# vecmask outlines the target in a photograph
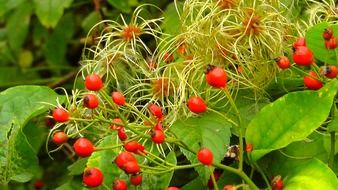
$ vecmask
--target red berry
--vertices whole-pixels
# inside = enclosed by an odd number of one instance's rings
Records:
[[[174,59],[174,58],[173,54],[166,52],[163,57],[163,59],[167,64],[173,61]]]
[[[140,171],[140,167],[136,161],[131,161],[127,162],[124,164],[122,169],[128,174],[132,174],[136,173]]]
[[[135,175],[131,175],[130,180],[131,184],[135,185],[136,186],[142,183],[142,175],[138,174],[133,174]]]
[[[328,66],[324,66],[323,73],[327,78],[331,78],[332,79],[337,77],[338,73],[338,68],[336,66],[332,65]]]
[[[115,123],[119,123],[120,125],[115,124],[113,124],[111,125],[111,129],[115,130],[119,130],[124,127],[122,126],[120,126],[124,124],[123,123],[121,119],[119,118],[114,118],[113,121]]]
[[[313,55],[313,54],[310,49],[304,46],[300,46],[296,48],[293,54],[293,59],[296,64],[303,66],[308,66],[312,64],[314,60]]]
[[[125,99],[124,95],[120,92],[112,92],[112,98],[115,104],[118,104],[116,105],[120,106],[125,104]]]
[[[60,145],[66,142],[67,142],[68,138],[68,136],[65,132],[62,131],[54,133],[52,140],[55,144]]]
[[[47,117],[45,119],[45,123],[46,127],[50,128],[54,128],[53,127],[55,124],[56,123],[54,119]]]
[[[146,154],[145,153],[145,148],[142,144],[138,144],[138,148],[137,152],[140,153]]]
[[[91,155],[94,151],[94,147],[91,141],[83,137],[78,139],[77,139],[73,146],[75,152],[78,156],[83,157],[87,157]]]
[[[40,180],[38,180],[34,182],[34,188],[37,190],[41,190],[43,188],[44,184],[44,182]]]
[[[84,106],[88,108],[93,109],[97,107],[98,107],[99,103],[99,99],[98,98],[95,94],[87,94],[84,98]]]
[[[167,190],[180,190],[180,188],[176,187],[171,186],[173,187],[168,187]]]
[[[221,175],[221,172],[219,171],[214,171],[213,173],[216,183],[218,181]],[[210,177],[207,184],[209,188],[210,189],[214,188],[214,184],[212,180],[211,175]]]
[[[128,187],[126,182],[124,180],[120,179],[116,180],[113,182],[113,190],[127,190],[127,186]]]
[[[121,169],[123,169],[124,164],[126,164],[128,162],[137,162],[137,161],[133,154],[129,152],[121,152],[115,159],[114,161],[117,166]]]
[[[207,68],[206,77],[207,83],[211,86],[217,88],[225,88],[227,84],[227,74],[223,68],[213,66],[209,66],[208,70]]]
[[[203,148],[199,150],[197,154],[198,159],[202,164],[207,165],[211,165],[213,161],[213,153],[207,148]]]
[[[163,115],[162,110],[158,105],[154,104],[150,104],[148,108],[149,108],[149,110],[151,113],[153,115],[159,119],[162,119]]]
[[[323,85],[321,81],[319,80],[318,79],[318,75],[313,71],[311,71],[307,74],[309,75],[304,76],[303,80],[305,85],[308,89],[315,90],[316,90],[320,89]]]
[[[277,176],[275,176],[272,181],[271,185],[273,189],[274,190],[282,190],[283,186],[283,182],[281,176],[279,175]]]
[[[246,144],[246,147],[245,148],[247,153],[251,153],[253,149],[253,145],[251,144]]]
[[[327,28],[325,29],[324,30],[322,35],[324,39],[324,40],[328,40],[331,39],[332,35],[333,37],[333,30],[331,28]]]
[[[92,75],[88,75],[85,79],[85,85],[88,90],[97,91],[98,91],[103,87],[103,83],[101,77],[99,75],[95,74],[90,74]]]
[[[125,132],[123,127],[122,127],[118,129],[118,136],[121,141],[125,141],[127,138],[127,134]]]
[[[55,109],[54,109],[52,114],[53,118],[56,122],[67,122],[69,119],[69,112],[68,112],[64,109],[60,107]]]
[[[291,65],[289,60],[288,57],[284,56],[281,56],[279,57],[275,60],[277,64],[280,69],[286,69],[290,67]]]
[[[161,122],[157,122],[153,129],[155,130],[159,130],[163,131],[163,130]]]
[[[295,43],[294,41],[293,48],[296,48],[302,46],[306,46],[306,41],[304,37],[301,37],[297,39]]]
[[[163,131],[161,130],[153,130],[151,135],[152,139],[153,142],[159,144],[163,143],[165,139],[165,135]]]
[[[232,185],[225,185],[223,188],[223,190],[234,190],[234,186]]]
[[[138,149],[138,142],[136,141],[131,141],[127,143],[124,145],[125,150],[127,150],[127,151],[136,153]]]
[[[202,113],[206,111],[207,109],[207,107],[204,101],[201,97],[195,96],[191,96],[193,97],[190,97],[187,104],[190,111],[194,113]]]
[[[337,43],[338,43],[336,38],[334,37],[333,37],[328,40],[326,40],[324,44],[327,49],[335,49],[337,47]]]
[[[103,175],[101,171],[97,168],[86,168],[83,174],[83,183],[89,187],[92,188],[97,187],[101,185],[103,181]]]

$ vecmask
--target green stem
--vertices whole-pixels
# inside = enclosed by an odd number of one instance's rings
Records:
[[[261,174],[266,184],[269,188],[269,189],[273,189],[272,188],[270,184],[270,182],[262,170],[256,162],[254,162],[254,165],[259,173]]]
[[[118,145],[103,147],[95,147],[95,151],[108,150],[118,148],[124,145],[122,144],[116,144]]]
[[[216,180],[213,172],[212,171],[211,167],[208,167],[208,168],[210,172],[212,181],[214,185],[214,189],[217,190],[218,190],[218,188]]]
[[[335,131],[331,132],[330,133],[331,143],[331,147],[329,156],[328,165],[332,170],[334,166],[335,147],[335,140],[336,142],[335,135]]]

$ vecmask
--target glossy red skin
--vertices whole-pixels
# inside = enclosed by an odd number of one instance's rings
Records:
[[[120,125],[113,124],[111,125],[111,129],[116,130],[120,130],[120,128],[124,127],[122,126],[121,126],[123,123],[121,119],[119,118],[114,118],[113,121],[114,123],[118,123],[122,124]]]
[[[324,40],[328,40],[332,37],[333,33],[332,29],[330,28],[325,28],[325,30],[323,32],[323,36]]]
[[[124,145],[125,150],[129,152],[133,152],[136,153],[138,149],[138,142],[136,141],[131,141],[127,143]]]
[[[319,78],[318,77],[317,75],[314,71],[310,71],[308,75],[304,76],[303,80],[304,84],[308,89],[313,90],[317,90],[321,88],[322,88],[323,85],[321,81],[317,79]]]
[[[132,174],[136,173],[140,171],[140,167],[137,162],[133,161],[128,161],[130,162],[126,162],[123,166],[123,170],[128,174]]]
[[[153,130],[151,136],[153,142],[157,144],[159,144],[163,143],[165,139],[165,135],[163,131],[161,130]]]
[[[91,188],[93,188],[97,187],[101,185],[103,181],[103,175],[101,171],[97,168],[86,168],[83,174],[83,183],[87,186]]]
[[[130,180],[131,184],[135,186],[136,186],[142,183],[142,175],[138,174],[134,175],[131,175]]]
[[[194,97],[190,97],[187,103],[189,110],[194,113],[202,113],[206,111],[207,110],[207,106],[204,101],[201,97],[193,96]]]
[[[285,69],[290,68],[291,64],[290,63],[290,59],[289,61],[288,57],[284,56],[279,56],[281,57],[277,58],[276,62],[279,68],[281,69]]]
[[[215,178],[216,183],[219,179],[221,175],[221,172],[219,171],[214,171],[213,174]],[[214,186],[211,176],[210,177],[207,184],[210,189],[214,188]]]
[[[125,141],[127,138],[127,134],[125,132],[123,127],[122,127],[118,129],[118,136],[121,141]]]
[[[89,90],[95,91],[99,91],[103,86],[103,82],[100,76],[96,74],[92,74],[87,76],[86,75],[85,82],[85,87]]]
[[[330,38],[330,39],[325,41],[324,44],[327,49],[335,49],[337,47],[337,43],[338,43],[336,38],[334,37]]]
[[[223,68],[218,67],[214,67],[209,71],[207,72],[206,77],[207,83],[211,86],[217,88],[225,88],[227,84],[227,74]]]
[[[162,119],[163,118],[163,114],[162,110],[158,105],[154,104],[150,104],[148,108],[149,108],[149,110],[151,113],[153,115],[159,119]]]
[[[115,159],[114,161],[117,166],[121,169],[123,169],[124,164],[126,164],[128,162],[137,162],[137,160],[133,154],[129,152],[121,152]]]
[[[91,141],[83,137],[78,139],[77,139],[73,146],[73,148],[76,154],[81,157],[87,157],[91,155],[94,151],[94,146]]]
[[[154,127],[153,129],[155,130],[159,130],[163,131],[162,125],[161,122],[157,122],[157,123]]]
[[[68,136],[65,132],[62,131],[54,133],[52,140],[55,144],[60,145],[66,142],[67,142],[68,138]]]
[[[34,186],[35,190],[39,190],[43,188],[44,184],[44,182],[40,180],[38,180],[34,182]]]
[[[124,180],[120,179],[116,180],[113,182],[113,190],[127,190],[128,187],[126,182]]]
[[[245,146],[246,150],[246,152],[249,153],[251,153],[253,149],[253,145],[251,144],[246,144],[246,148]]]
[[[223,190],[234,190],[234,186],[232,185],[225,185],[223,188]]]
[[[274,190],[282,190],[283,188],[283,181],[281,180],[279,180],[274,184],[273,189]]]
[[[167,190],[180,190],[180,188],[176,187],[168,187]]]
[[[138,148],[137,153],[141,153],[145,154],[145,148],[142,144],[138,144]]]
[[[69,111],[68,113],[65,109],[61,108],[57,108],[55,109],[54,109],[52,114],[53,118],[56,122],[67,122],[69,119]]]
[[[296,48],[293,54],[293,59],[296,64],[303,66],[308,66],[312,64],[314,60],[313,54],[310,49],[304,46],[300,46]]]
[[[118,104],[116,105],[120,106],[125,104],[125,99],[124,95],[120,92],[112,92],[112,98],[115,104]]]
[[[302,37],[298,38],[295,42],[294,41],[293,48],[296,48],[302,46],[306,46],[306,41],[304,37]]]
[[[203,148],[199,150],[197,154],[197,157],[200,162],[205,165],[211,165],[213,161],[213,153],[207,148]]]
[[[336,66],[332,65],[330,66],[328,66],[328,70],[326,74],[324,75],[328,78],[331,78],[332,79],[337,77],[338,73],[338,68]]]
[[[99,103],[99,101],[98,97],[94,94],[87,94],[84,98],[83,103],[84,101],[84,106],[91,109],[96,109],[94,108],[98,107]]]

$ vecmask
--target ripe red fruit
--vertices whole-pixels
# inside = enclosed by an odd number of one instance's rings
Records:
[[[325,40],[324,44],[327,49],[335,49],[337,47],[337,43],[338,43],[336,38],[334,37],[330,38],[329,40]]]
[[[151,137],[153,142],[159,144],[163,143],[165,139],[165,135],[163,131],[161,130],[156,130],[156,129],[152,131]]]
[[[332,79],[337,77],[338,73],[338,68],[336,66],[332,65],[328,66],[324,66],[324,69],[322,69],[323,74],[328,78],[331,78]]]
[[[306,46],[306,41],[304,37],[301,37],[297,39],[295,43],[294,41],[293,48],[296,48],[302,46]]]
[[[94,151],[94,146],[91,141],[83,137],[78,139],[77,139],[73,146],[75,152],[78,156],[83,157],[87,157],[91,155]]]
[[[135,185],[136,186],[142,183],[142,175],[138,174],[133,174],[135,175],[131,175],[130,180],[131,184]]]
[[[136,141],[131,141],[127,143],[124,145],[125,150],[127,150],[127,151],[136,153],[138,149],[138,142]]]
[[[308,89],[315,90],[316,90],[320,89],[323,85],[321,81],[319,80],[318,79],[318,75],[313,71],[311,71],[307,74],[309,75],[304,76],[303,81],[305,85]]]
[[[213,87],[218,88],[225,88],[227,84],[227,74],[223,68],[212,66],[208,66],[208,68],[206,72],[206,79],[208,84]]]
[[[296,64],[303,66],[308,66],[312,64],[314,60],[313,55],[313,54],[310,49],[304,46],[300,46],[296,48],[293,54],[293,59]]]
[[[168,187],[167,190],[180,190],[180,188],[176,187]]]
[[[234,190],[234,186],[232,185],[225,185],[223,188],[223,190]]]
[[[271,185],[273,189],[274,190],[282,190],[283,186],[283,182],[281,176],[279,175],[277,176],[275,176],[272,181]]]
[[[153,129],[155,130],[159,130],[163,131],[163,130],[161,122],[157,122]]]
[[[332,35],[333,37],[333,30],[331,28],[327,28],[325,29],[324,30],[322,35],[324,39],[324,40],[328,40],[331,39]]]
[[[53,118],[56,122],[67,122],[69,119],[69,112],[68,112],[64,109],[60,107],[55,109],[54,109],[52,114]]]
[[[127,134],[125,132],[123,127],[122,127],[118,129],[118,136],[121,141],[125,141],[127,138]]]
[[[44,184],[44,182],[40,180],[38,180],[34,182],[34,188],[37,190],[41,190],[43,188]]]
[[[204,101],[201,97],[195,96],[191,96],[193,97],[190,97],[187,104],[190,111],[194,113],[202,113],[206,111],[207,109],[207,107]]]
[[[92,188],[97,187],[101,185],[103,181],[103,175],[101,171],[97,168],[86,168],[83,174],[83,183],[89,187]]]
[[[116,180],[113,182],[113,190],[127,190],[127,186],[128,187],[126,182],[124,180],[120,179]]]
[[[138,144],[138,148],[137,152],[140,153],[146,154],[145,153],[145,148],[142,144]]]
[[[121,152],[115,159],[114,161],[117,166],[121,169],[123,169],[125,163],[126,164],[128,162],[137,162],[137,160],[132,153],[128,152]]]
[[[199,150],[197,154],[197,157],[200,162],[205,165],[211,165],[213,161],[213,153],[207,148],[203,148]]]
[[[60,145],[66,142],[67,142],[68,138],[68,136],[65,132],[62,131],[54,133],[52,140],[55,144]]]
[[[140,167],[136,161],[131,161],[127,162],[124,164],[122,169],[128,174],[132,174],[136,173],[140,171]]]
[[[163,57],[163,59],[167,64],[173,61],[174,59],[174,58],[173,54],[166,52]]]
[[[99,75],[95,74],[92,74],[88,75],[85,79],[85,85],[88,90],[97,91],[98,91],[103,87],[103,83],[101,77]]]
[[[112,98],[115,104],[118,104],[116,105],[120,106],[125,104],[125,99],[124,95],[120,92],[112,92]]]
[[[148,108],[149,108],[149,110],[151,113],[153,115],[159,119],[162,119],[163,117],[162,109],[157,105],[155,104],[150,104]]]
[[[99,103],[99,101],[98,97],[94,94],[87,94],[84,98],[83,103],[84,101],[84,106],[88,108],[93,109],[97,107],[98,107]]]
[[[119,130],[124,126],[120,126],[123,125],[123,123],[121,119],[119,118],[114,118],[113,121],[115,123],[120,123],[121,125],[113,124],[111,125],[111,129],[115,130]]]
[[[290,61],[288,58],[289,57],[283,56],[281,56],[275,59],[275,60],[277,64],[280,69],[286,69],[290,67],[291,66]]]
[[[215,178],[216,183],[219,179],[221,175],[221,172],[216,170],[216,171],[213,172],[214,178],[215,176]],[[209,188],[210,189],[214,188],[214,184],[212,180],[211,175],[210,177],[207,184]]]
[[[245,148],[247,153],[251,153],[253,149],[253,145],[251,144],[246,144],[246,147]]]

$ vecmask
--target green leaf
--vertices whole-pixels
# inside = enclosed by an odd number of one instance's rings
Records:
[[[180,30],[181,25],[180,24],[180,19],[175,6],[175,3],[172,3],[168,5],[164,13],[164,20],[161,26],[161,27],[165,33],[173,35],[178,34]],[[183,3],[177,3],[177,4],[180,9],[180,11],[183,7]]]
[[[9,18],[6,24],[6,30],[9,44],[12,50],[15,52],[19,51],[23,44],[25,40],[28,33],[29,26],[32,9],[33,8],[31,4],[32,3],[27,2],[22,4],[13,12]]]
[[[88,161],[88,158],[80,158],[66,169],[70,170],[69,171],[69,175],[78,175],[82,174],[85,168]]]
[[[333,120],[329,123],[327,127],[330,132],[334,132],[332,131],[338,132],[338,115],[336,115]]]
[[[91,13],[82,21],[81,25],[85,33],[88,33],[93,26],[99,22],[101,18],[99,12],[96,11]]]
[[[56,93],[47,87],[33,86],[16,86],[8,89],[0,93],[0,142],[2,146],[0,152],[0,184],[6,184],[12,180],[20,182],[25,182],[31,179],[34,174],[38,171],[38,159],[36,155],[36,151],[32,145],[29,142],[23,132],[23,128],[30,119],[47,111],[50,106],[42,103],[43,102],[55,103],[56,98],[58,97]]]
[[[314,54],[315,58],[325,63],[333,64],[338,65],[337,60],[337,56],[336,51],[326,49],[324,44],[324,40],[322,36],[323,30],[329,27],[333,29],[334,33],[334,34],[338,33],[338,25],[330,25],[326,22],[323,22],[316,25],[309,29],[306,33],[306,42],[307,46],[311,49]]]
[[[25,126],[23,128],[23,132],[25,136],[26,136],[29,143],[32,147],[33,148],[35,153],[37,154],[41,147],[45,141],[46,137],[45,129],[44,126],[39,125],[35,122],[30,122]]]
[[[0,17],[4,15],[7,12],[14,8],[15,8],[24,2],[26,0],[0,0]]]
[[[50,27],[54,28],[57,24],[59,20],[62,16],[65,8],[68,8],[71,4],[73,0],[61,0],[63,1],[57,0],[42,0],[44,1],[38,0],[33,0],[33,1],[35,8],[35,12],[40,21],[44,26],[49,28]]]
[[[255,161],[271,151],[285,147],[292,142],[302,140],[306,138],[309,135],[325,121],[330,111],[333,99],[337,91],[338,85],[338,80],[333,80],[326,84],[321,90],[315,91],[303,91],[290,93],[278,99],[274,102],[264,107],[249,124],[246,133],[246,141],[253,145],[254,149],[250,157]]]
[[[131,12],[131,8],[128,3],[128,1],[122,0],[124,1],[118,0],[108,0],[108,3],[114,7],[125,13],[129,13]]]
[[[206,113],[202,115],[197,117],[192,117],[186,120],[178,120],[172,125],[170,129],[176,136],[180,140],[189,147],[196,153],[201,147],[200,146],[209,148],[213,153],[214,158],[214,162],[218,163],[222,160],[229,144],[231,134],[230,129],[231,125],[222,117],[217,114],[213,113]],[[210,172],[207,167],[202,166],[196,168],[196,170],[202,178],[203,182],[207,181],[210,175]],[[197,159],[196,154],[190,152],[182,148],[181,150],[191,163],[200,163]]]
[[[184,187],[179,188],[182,190],[186,190],[199,189],[204,186],[206,185],[201,181],[200,177],[198,177],[196,178],[183,186]]]

